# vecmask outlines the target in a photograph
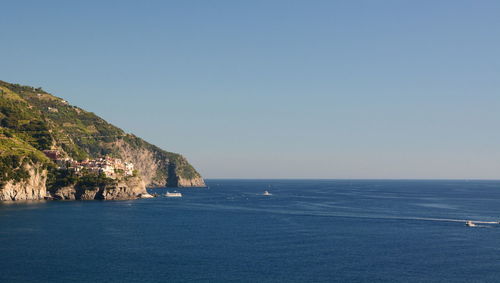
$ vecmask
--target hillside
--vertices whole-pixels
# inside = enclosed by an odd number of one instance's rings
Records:
[[[80,161],[87,159],[93,159],[105,156],[122,159],[127,162],[133,163],[143,181],[149,186],[205,186],[204,182],[200,175],[188,162],[182,155],[165,151],[132,134],[126,133],[121,129],[107,122],[93,113],[84,110],[76,106],[71,105],[63,99],[48,93],[41,89],[0,81],[0,162],[3,169],[0,181],[4,182],[9,180],[14,173],[9,171],[19,171],[11,163],[28,163],[39,164],[50,171],[52,161],[43,154],[42,150],[55,150],[65,157]]]

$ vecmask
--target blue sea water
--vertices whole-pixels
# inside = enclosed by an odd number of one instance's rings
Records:
[[[481,224],[473,228],[464,227],[464,220],[500,221],[500,181],[427,181],[337,180],[208,180],[209,189],[182,189],[183,198],[160,198],[129,201],[79,201],[0,204],[0,282],[388,282],[500,282],[500,224]],[[266,189],[274,195],[268,197],[261,195]],[[155,189],[156,193],[165,193],[168,189]]]

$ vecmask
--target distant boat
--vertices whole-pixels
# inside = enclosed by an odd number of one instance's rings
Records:
[[[476,224],[471,221],[466,221],[466,224],[464,224],[468,227],[476,227]]]
[[[138,197],[143,198],[152,198],[156,197],[148,193],[143,193],[145,194],[142,194]]]
[[[266,191],[264,191],[263,195],[266,196],[270,196],[273,194],[269,193],[266,189]]]
[[[173,192],[171,193],[167,191],[168,192],[164,195],[167,197],[182,197],[182,194],[179,192]]]

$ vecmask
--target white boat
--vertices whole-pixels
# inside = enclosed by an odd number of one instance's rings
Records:
[[[167,191],[168,192],[164,195],[167,197],[182,197],[182,194],[179,192],[173,192],[171,193]]]
[[[269,193],[266,189],[266,191],[264,191],[263,195],[266,196],[270,196],[273,194]]]
[[[138,197],[143,198],[154,198],[154,196],[148,193],[143,193],[145,194],[142,194]]]
[[[474,227],[477,225],[471,221],[466,221],[466,224],[464,224],[468,227]]]

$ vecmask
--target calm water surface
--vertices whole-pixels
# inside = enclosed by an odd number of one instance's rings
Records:
[[[500,221],[500,181],[379,181],[313,180],[304,181],[248,180],[208,180],[209,189],[182,189],[183,199],[160,198],[131,201],[91,201],[0,204],[0,282],[183,282],[187,281],[210,282],[395,282],[441,282],[500,281],[500,224],[482,224],[474,228],[465,228],[463,220]],[[269,197],[261,196],[265,189],[274,194]],[[165,193],[167,189],[157,189],[152,192]]]

